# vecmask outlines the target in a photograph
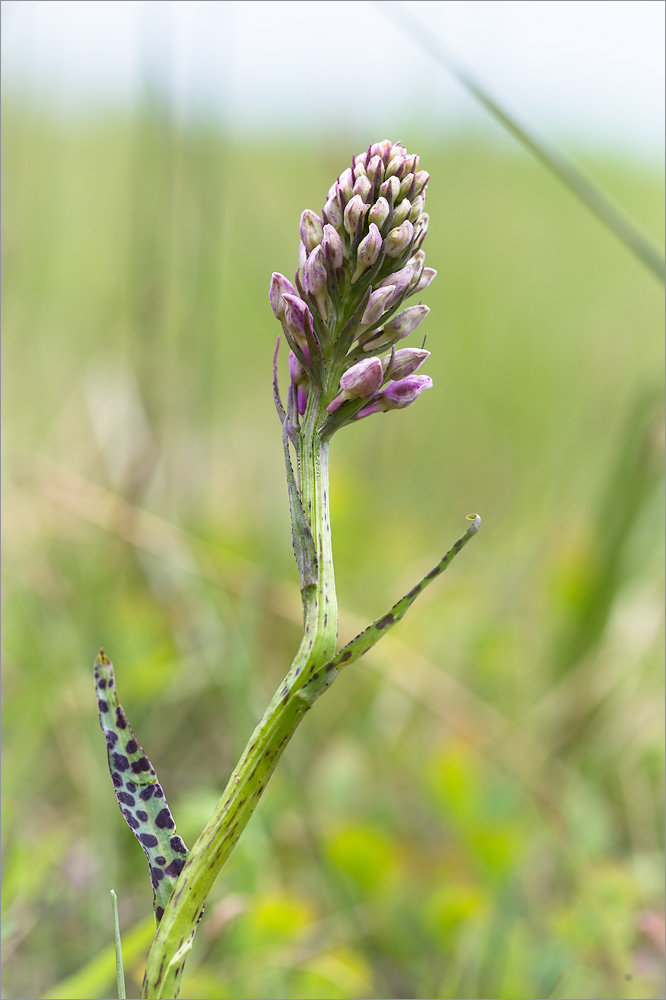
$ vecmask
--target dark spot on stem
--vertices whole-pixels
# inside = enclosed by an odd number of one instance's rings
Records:
[[[135,753],[139,749],[139,745],[135,739],[131,739],[126,745],[126,751],[131,754]]]
[[[382,630],[388,627],[394,623],[394,617],[393,613],[389,613],[378,622],[376,627],[378,630]]]
[[[149,847],[154,847],[158,845],[158,841],[157,837],[153,834],[149,833],[144,833],[139,835],[138,839],[144,846]]]
[[[119,771],[126,771],[129,767],[129,761],[127,757],[121,754],[115,753],[112,755],[113,761],[113,766]]]
[[[143,822],[147,822],[148,820],[148,815],[145,811],[141,810],[137,810],[136,814],[138,819]]]
[[[154,791],[154,786],[150,785],[140,791],[139,795],[140,799],[144,801],[148,801],[153,795]]]
[[[131,795],[126,792],[119,792],[117,797],[119,801],[125,805],[130,806],[135,806],[135,798]]]
[[[340,663],[343,663],[350,659],[352,655],[352,651],[348,649],[341,653],[339,660]]]
[[[116,707],[116,724],[118,728],[123,729],[127,728],[127,721],[121,706]]]
[[[132,761],[131,767],[132,771],[136,774],[143,772],[151,771],[151,766],[149,761],[147,757],[144,756],[133,762]]]
[[[100,713],[107,713],[109,709],[108,703],[102,699],[98,699],[98,705]]]

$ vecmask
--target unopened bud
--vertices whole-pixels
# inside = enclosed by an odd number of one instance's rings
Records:
[[[414,273],[411,262],[404,267],[383,280],[380,284],[380,288],[390,285],[394,287],[395,291],[389,303],[391,306],[401,297],[413,280]]]
[[[366,329],[379,321],[385,310],[389,301],[393,298],[395,291],[395,286],[389,284],[372,292],[362,318],[361,327]]]
[[[428,213],[423,212],[414,227],[414,245],[416,249],[420,249],[427,233],[429,222],[429,217]]]
[[[309,255],[321,242],[323,234],[323,226],[322,221],[314,211],[308,209],[302,212],[300,223],[300,232],[301,240],[306,250]]]
[[[389,204],[395,204],[398,198],[400,189],[400,183],[397,177],[391,176],[380,185],[380,195],[386,198]]]
[[[391,159],[385,173],[387,179],[400,174],[403,168],[405,161],[405,157],[399,153]]]
[[[340,387],[354,396],[359,397],[368,397],[374,394],[380,388],[383,377],[383,370],[381,361],[378,357],[364,358],[352,366],[341,376]]]
[[[336,229],[331,224],[326,224],[323,229],[322,248],[324,252],[324,259],[328,263],[336,270],[342,267],[344,257],[342,240]]]
[[[364,217],[370,207],[363,202],[362,198],[358,195],[354,195],[345,207],[344,214],[344,227],[348,234],[353,238],[356,234],[359,221]]]
[[[284,321],[285,317],[286,303],[284,298],[285,294],[296,295],[296,290],[292,284],[285,276],[278,272],[274,272],[272,275],[269,292],[269,299],[272,311],[278,320]]]
[[[421,276],[411,292],[411,294],[417,294],[425,290],[434,279],[436,277],[437,273],[436,269],[424,267],[422,271]]]
[[[407,219],[399,226],[391,230],[386,238],[386,254],[388,257],[397,258],[407,249],[413,238],[414,234],[414,228],[411,223]]]
[[[393,227],[396,228],[400,226],[404,221],[410,219],[412,208],[411,202],[405,197],[398,205],[395,210],[392,222]]]
[[[390,208],[387,200],[383,197],[379,197],[375,203],[371,207],[368,214],[368,220],[370,223],[374,223],[381,229],[389,214]]]
[[[346,202],[350,200],[352,196],[352,173],[351,168],[348,167],[343,171],[338,180],[337,185],[343,196],[345,201]]]
[[[383,170],[383,164],[382,159],[378,156],[374,154],[367,165],[367,177],[374,183],[378,175],[382,180]]]
[[[425,263],[425,252],[422,250],[418,250],[409,258],[408,265],[412,266],[413,276],[411,283],[414,287],[420,279]]]
[[[411,375],[399,381],[391,381],[381,393],[380,402],[385,409],[397,409],[404,408],[412,404],[424,389],[431,388],[433,384],[432,377],[425,375]]]
[[[326,285],[327,279],[327,273],[321,245],[317,245],[309,256],[305,264],[303,279],[303,286],[308,293],[314,296]]]
[[[331,413],[338,409],[346,400],[353,398],[369,398],[375,394],[381,386],[383,379],[382,361],[377,357],[372,357],[361,360],[351,367],[341,376],[340,383],[341,393],[327,406],[327,411]]]
[[[385,324],[383,329],[385,338],[395,342],[408,336],[416,329],[429,313],[430,309],[428,306],[422,304],[409,307],[400,312]]]
[[[408,173],[402,177],[400,188],[400,198],[409,198],[414,180],[414,176],[412,173]]]
[[[312,318],[306,304],[299,296],[285,293],[284,298],[286,303],[285,318],[285,323],[294,337],[299,341],[305,341],[306,337],[306,329],[312,329]]]
[[[356,281],[364,271],[376,262],[382,248],[382,238],[379,229],[374,223],[371,223],[369,234],[359,243],[357,254],[357,266],[355,274],[352,278],[352,282]]]
[[[425,203],[425,199],[421,194],[415,197],[411,203],[411,212],[409,216],[410,221],[416,222],[423,211]]]
[[[335,194],[327,200],[322,213],[324,223],[330,224],[338,231],[343,223],[343,214],[337,194]]]
[[[422,193],[428,182],[430,175],[424,170],[416,172],[415,177],[414,194],[415,196]]]
[[[373,185],[366,175],[358,176],[354,184],[353,190],[353,194],[359,196],[364,202],[368,202],[370,194],[373,189]]]
[[[399,381],[413,374],[430,355],[429,351],[417,348],[404,348],[394,352],[392,356],[388,355],[382,359],[382,364],[384,376],[388,374],[393,381]]]
[[[372,144],[370,151],[371,156],[379,156],[383,160],[385,156],[393,147],[393,145],[390,140],[382,140],[382,141]]]

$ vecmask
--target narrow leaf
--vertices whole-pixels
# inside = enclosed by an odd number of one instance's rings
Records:
[[[341,669],[357,660],[380,640],[405,614],[409,608],[430,583],[445,571],[455,557],[477,532],[481,524],[481,517],[477,514],[470,514],[466,519],[474,521],[467,530],[446,553],[439,562],[386,613],[376,620],[346,645],[301,689],[301,694],[307,699],[309,695],[314,700],[327,687],[331,684]]]
[[[114,890],[110,890],[114,927],[114,940],[116,963],[116,979],[118,996],[119,1000],[126,1000],[126,993],[121,940],[117,901],[117,897]]]
[[[155,919],[158,924],[185,862],[188,851],[182,839],[176,835],[175,824],[153,767],[137,739],[117,698],[113,665],[101,649],[95,661],[94,672],[100,724],[106,738],[109,767],[116,796],[123,816],[144,851],[148,860],[153,889]]]

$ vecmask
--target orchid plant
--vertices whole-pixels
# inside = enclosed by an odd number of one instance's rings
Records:
[[[430,220],[424,210],[429,175],[419,168],[419,159],[401,144],[383,140],[354,157],[329,190],[321,215],[307,209],[301,215],[299,263],[293,283],[282,274],[273,273],[269,295],[272,312],[281,325],[273,360],[273,396],[281,425],[295,559],[299,570],[303,609],[303,635],[294,660],[247,744],[212,815],[189,854],[179,835],[154,769],[132,731],[117,698],[112,665],[102,650],[96,659],[95,674],[100,721],[106,737],[110,772],[121,811],[147,856],[154,893],[156,933],[147,961],[142,996],[148,998],[177,998],[185,962],[210,889],[247,824],[285,748],[306,713],[341,672],[380,640],[401,618],[427,585],[441,574],[481,525],[478,514],[467,515],[472,523],[454,545],[413,588],[344,647],[337,651],[338,612],[330,529],[329,445],[336,432],[374,414],[409,407],[433,381],[418,371],[431,353],[423,346],[395,347],[420,325],[430,310],[421,303],[404,307],[405,300],[426,290],[437,272],[425,266],[424,241]],[[284,404],[279,391],[278,359],[282,336],[287,342],[289,383]]]

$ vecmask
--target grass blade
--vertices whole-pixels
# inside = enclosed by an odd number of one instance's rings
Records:
[[[614,234],[660,281],[664,281],[665,260],[661,250],[636,222],[595,182],[560,151],[522,124],[493,97],[485,87],[461,66],[435,34],[404,9],[392,4],[377,2],[377,6],[397,23],[407,35],[439,64],[444,67],[519,141],[549,169]]]

